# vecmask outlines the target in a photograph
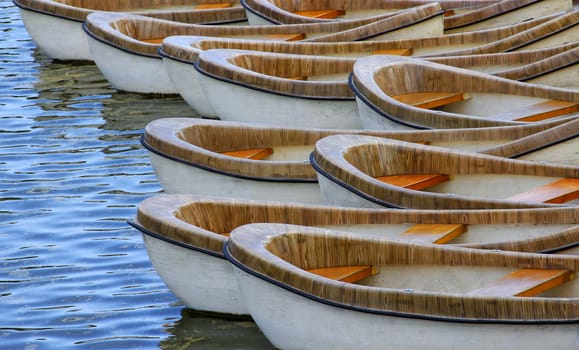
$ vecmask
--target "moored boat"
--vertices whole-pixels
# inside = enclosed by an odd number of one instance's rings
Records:
[[[189,307],[200,310],[225,313],[246,314],[247,310],[239,292],[230,264],[223,255],[223,248],[227,242],[229,233],[239,226],[255,222],[287,223],[323,227],[374,235],[386,239],[411,239],[410,235],[398,236],[406,230],[436,226],[449,228],[462,226],[461,234],[445,244],[483,248],[528,251],[553,251],[576,244],[579,235],[578,210],[573,208],[487,211],[427,211],[371,210],[249,200],[222,199],[200,196],[173,194],[150,197],[139,204],[136,217],[131,224],[143,233],[143,239],[153,266],[170,289]]]
[[[312,1],[304,2],[294,1],[248,0],[241,0],[250,24],[262,24],[317,23],[369,16],[385,13],[393,13],[409,6],[416,6],[425,2],[421,1],[351,1],[345,2],[336,0]],[[572,0],[516,0],[494,1],[452,1],[440,0],[440,4],[445,10],[444,26],[446,34],[496,28],[516,24],[538,17],[572,10]]]
[[[308,40],[325,41],[376,40],[421,36],[426,37],[442,34],[442,13],[439,5],[434,3],[407,10],[395,16],[373,21],[367,19],[353,20],[337,23],[267,26],[203,26],[164,21],[138,16],[130,16],[113,13],[104,13],[92,14],[88,17],[84,27],[91,50],[91,55],[102,73],[116,88],[127,91],[147,93],[176,93],[162,65],[161,58],[158,53],[162,40],[167,36],[180,34],[208,36],[221,36],[251,39],[283,41]]]
[[[432,245],[423,245],[389,241],[374,237],[291,225],[253,224],[233,230],[225,250],[226,256],[233,265],[242,297],[253,319],[275,347],[286,349],[347,349],[356,348],[377,349],[402,347],[406,349],[490,349],[542,349],[552,346],[559,349],[576,349],[576,329],[579,322],[579,284],[575,278],[579,260],[578,256],[501,252]]]
[[[51,0],[13,0],[14,4],[19,8],[21,17],[29,34],[37,45],[53,59],[64,60],[92,60],[87,42],[82,29],[82,24],[89,14],[99,11],[126,12],[136,13],[152,17],[183,22],[222,24],[231,23],[240,23],[246,21],[245,11],[238,1],[220,2],[220,0],[195,0],[191,1],[177,0],[165,0],[159,1],[145,0],[113,1]]]
[[[425,40],[409,40],[397,41],[397,48],[389,41],[318,43],[302,42],[271,42],[260,40],[249,40],[194,36],[172,36],[164,39],[159,53],[163,58],[163,65],[174,87],[187,103],[203,116],[217,116],[215,112],[208,103],[199,81],[199,75],[194,66],[201,52],[213,49],[234,49],[292,54],[304,54],[308,55],[357,58],[377,54],[393,54],[406,56],[419,57],[423,50],[453,46],[456,50],[460,44],[467,46],[478,41],[480,45],[489,44],[489,38],[478,33],[451,35]],[[526,80],[559,87],[574,88],[579,80],[575,68],[578,50],[571,50],[579,46],[579,41],[544,49],[473,55],[442,57],[425,57],[425,59],[440,63],[482,71],[518,80]],[[416,47],[424,44],[424,48]],[[453,38],[449,43],[449,38]]]
[[[157,178],[166,193],[180,193],[237,198],[317,203],[322,202],[315,170],[311,168],[308,158],[317,141],[327,136],[339,134],[363,134],[473,151],[504,157],[524,157],[529,160],[579,165],[576,153],[579,129],[579,120],[559,125],[555,123],[523,126],[474,129],[397,131],[345,130],[301,128],[292,128],[269,125],[248,124],[192,118],[162,118],[149,123],[146,127],[141,142],[149,152],[149,157]]]
[[[318,141],[309,161],[317,172],[321,192],[325,204],[360,207],[382,207],[436,209],[475,209],[541,207],[570,205],[576,207],[579,203],[579,166],[554,164],[511,159],[390,139],[358,135],[332,135]]]
[[[354,96],[348,85],[348,77],[356,60],[351,58],[296,55],[241,50],[217,49],[201,52],[194,66],[199,74],[199,82],[210,107],[221,120],[254,123],[266,123],[283,126],[346,129],[360,129],[361,125]]]
[[[364,128],[381,129],[433,128],[463,128],[486,127],[504,125],[520,125],[533,122],[540,122],[555,118],[566,118],[576,116],[579,109],[579,91],[533,84],[524,83],[487,74],[426,61],[394,56],[369,56],[357,60],[350,78],[350,86],[355,93],[360,118]],[[388,84],[392,81],[398,81],[398,84]]]

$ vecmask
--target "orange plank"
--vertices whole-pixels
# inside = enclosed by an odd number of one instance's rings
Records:
[[[492,116],[489,117],[493,119],[533,122],[566,115],[572,113],[579,111],[579,103],[565,101],[549,100],[528,106],[521,107],[507,112]]]
[[[301,11],[297,11],[293,13],[300,16],[301,16],[313,18],[330,19],[334,19],[340,16],[346,15],[344,10],[328,9],[330,10],[317,10]]]
[[[264,36],[264,39],[269,40],[290,41],[297,41],[302,40],[306,38],[306,35],[303,33],[296,33],[290,34],[292,33],[288,34],[275,34]]]
[[[471,97],[469,95],[461,92],[419,92],[415,93],[410,93],[393,96],[392,97],[400,102],[405,103],[420,108],[430,109],[465,100]]]
[[[529,297],[534,296],[560,285],[565,282],[569,281],[574,278],[573,274],[566,270],[521,269],[509,274],[478,289],[468,292],[467,295],[488,296],[520,296]]]
[[[446,174],[409,174],[407,175],[391,175],[375,177],[378,180],[392,185],[406,188],[415,190],[419,190],[447,181],[451,178]]]
[[[571,178],[564,178],[537,188],[510,197],[507,199],[535,203],[555,203],[559,204],[571,201],[579,198],[579,179]]]
[[[164,38],[156,38],[154,39],[140,39],[140,41],[146,42],[152,44],[162,44]]]
[[[412,48],[403,48],[401,49],[391,49],[377,50],[372,52],[373,55],[389,55],[406,56],[410,56],[414,53]]]
[[[235,151],[221,152],[221,154],[234,157],[248,159],[259,160],[263,159],[273,153],[273,148],[257,148],[259,149],[236,150]]]
[[[307,271],[323,277],[349,283],[354,283],[364,278],[368,277],[377,273],[373,266],[369,265],[356,265],[352,266],[345,266],[331,267],[312,269],[307,270]]]
[[[209,4],[201,4],[194,7],[195,10],[214,9],[227,8],[228,8],[232,7],[232,3],[213,3]]]
[[[412,226],[402,233],[400,237],[406,240],[425,243],[444,244],[465,232],[467,229],[466,225],[460,224],[417,224]]]

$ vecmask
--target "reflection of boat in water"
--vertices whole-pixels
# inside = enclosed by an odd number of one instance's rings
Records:
[[[247,316],[230,316],[226,318],[223,314],[216,318],[207,313],[201,313],[184,307],[181,311],[181,319],[175,322],[171,327],[167,327],[166,330],[170,336],[160,341],[159,348],[169,350],[179,349],[184,350],[193,349],[197,350],[204,349],[236,349],[240,350],[247,349],[273,349],[273,347],[261,332],[254,322],[250,320]]]
[[[33,101],[43,112],[38,114],[36,120],[44,120],[52,118],[64,119],[63,112],[68,112],[70,119],[75,118],[77,123],[85,123],[81,119],[98,117],[104,119],[99,128],[107,130],[141,130],[148,123],[160,117],[181,116],[195,117],[198,115],[178,96],[170,96],[148,95],[120,92],[110,86],[110,84],[103,76],[95,65],[81,62],[50,62],[48,58],[38,50],[36,56],[40,59],[37,72],[37,80],[33,88],[38,94],[38,98]],[[111,135],[105,137],[115,137]],[[133,136],[137,139],[138,135]]]

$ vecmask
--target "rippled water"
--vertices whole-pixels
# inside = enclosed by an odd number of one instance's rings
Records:
[[[197,314],[185,308],[162,282],[150,264],[140,234],[125,223],[134,216],[138,202],[160,191],[145,151],[138,143],[143,127],[155,118],[196,115],[179,97],[146,96],[118,92],[110,86],[94,65],[53,62],[36,48],[27,33],[12,2],[3,0],[0,4],[0,240],[0,349],[118,349],[141,348],[186,349],[253,349],[271,347],[252,321],[244,320],[227,320]]]

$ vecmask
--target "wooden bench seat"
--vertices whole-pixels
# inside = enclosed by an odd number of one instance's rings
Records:
[[[233,151],[221,152],[221,154],[234,157],[248,159],[256,160],[260,160],[265,158],[273,153],[273,148],[256,148],[258,149],[237,150]]]
[[[579,179],[569,178],[564,178],[550,183],[522,193],[517,194],[508,198],[508,199],[512,200],[536,203],[554,203],[559,204],[571,201],[579,198]]]
[[[507,275],[480,288],[468,292],[467,295],[486,296],[515,296],[528,297],[535,296],[557,286],[574,278],[574,274],[566,270],[521,269]]]
[[[139,39],[139,41],[140,41],[152,44],[162,44],[164,38],[154,38],[152,39]]]
[[[447,243],[456,237],[466,232],[467,226],[463,224],[415,224],[402,233],[399,237],[401,239],[415,242],[439,244],[443,244]]]
[[[201,4],[194,7],[195,10],[216,9],[224,8],[228,8],[232,7],[232,3],[209,3],[207,4]]]
[[[469,99],[471,95],[461,92],[419,92],[415,93],[409,93],[393,96],[391,97],[401,102],[420,108],[430,109],[434,108]]]
[[[333,9],[329,9],[327,10],[316,10],[300,11],[292,12],[295,14],[301,16],[313,18],[328,19],[334,19],[340,16],[344,16],[346,11],[342,10]]]
[[[395,175],[379,176],[374,178],[378,180],[392,185],[406,188],[416,190],[420,190],[450,180],[449,175],[445,174],[410,174],[406,175]]]
[[[266,40],[289,41],[287,42],[296,41],[307,39],[306,38],[306,34],[302,33],[291,33],[287,34],[273,34],[262,37]]]
[[[413,52],[413,48],[403,48],[399,49],[391,49],[377,50],[372,52],[372,55],[386,55],[407,56],[412,56]]]
[[[351,283],[355,283],[365,278],[377,273],[376,269],[370,265],[356,265],[352,266],[345,266],[331,267],[312,269],[307,270],[307,271],[323,277],[339,281]]]
[[[549,100],[518,108],[517,108],[507,112],[491,116],[489,118],[500,120],[522,121],[527,122],[534,122],[552,118],[562,116],[579,111],[579,103],[565,101]]]

